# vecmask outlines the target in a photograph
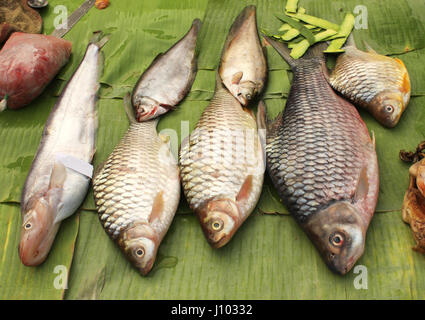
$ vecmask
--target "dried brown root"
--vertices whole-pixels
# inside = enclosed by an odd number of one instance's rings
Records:
[[[29,7],[26,0],[0,0],[0,44],[7,39],[11,32],[20,31],[18,32],[33,33],[41,33],[43,21],[39,13],[35,10]]]
[[[399,154],[402,161],[415,163],[416,162],[422,160],[424,157],[425,159],[425,140],[418,145],[416,152],[411,152],[403,150],[401,150]]]

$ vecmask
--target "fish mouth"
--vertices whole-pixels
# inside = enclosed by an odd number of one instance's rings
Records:
[[[151,259],[147,264],[145,267],[138,267],[138,269],[139,273],[143,276],[147,276],[150,272],[152,269],[155,259]]]
[[[237,99],[242,105],[242,106],[246,107],[247,106],[249,101],[246,98],[242,93],[238,93],[237,95]]]
[[[361,255],[361,254],[357,257],[352,257],[344,264],[339,264],[327,263],[328,267],[334,272],[340,275],[344,275],[348,273],[352,268],[358,259]]]
[[[55,237],[61,223],[54,223],[54,218],[51,207],[42,200],[40,200],[33,209],[27,212],[21,228],[21,231],[19,247],[19,255],[23,264],[27,266],[36,266],[42,263],[46,258],[54,241]]]
[[[396,118],[390,119],[384,119],[380,121],[382,125],[383,125],[388,128],[394,128],[398,123],[401,117],[401,112],[400,114],[395,117]]]
[[[138,122],[139,121],[140,122],[149,120],[155,117],[156,114],[158,109],[158,106],[154,106],[151,111],[145,111],[144,110],[144,109],[140,107],[137,107],[137,112],[136,117]],[[139,112],[140,108],[144,111],[142,111],[140,111]]]
[[[216,240],[211,239],[206,233],[206,236],[207,240],[211,247],[215,249],[216,249],[220,248],[224,246],[229,242],[233,235],[233,232],[232,234],[228,234],[221,237],[220,239]]]
[[[48,255],[56,234],[59,227],[59,224],[56,225],[51,227],[53,228],[49,231],[36,233],[35,232],[28,234],[23,233],[18,249],[21,262],[27,266],[35,266],[39,265],[45,261]]]

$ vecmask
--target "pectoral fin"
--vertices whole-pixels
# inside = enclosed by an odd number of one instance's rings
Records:
[[[66,171],[66,167],[60,162],[56,160],[52,169],[49,186],[49,189],[62,188],[64,184],[67,175]]]
[[[236,73],[232,76],[232,84],[239,84],[243,76],[243,73],[244,72],[240,71]]]
[[[151,213],[149,217],[149,222],[151,223],[157,219],[161,219],[160,218],[164,210],[164,200],[163,196],[164,192],[163,191],[159,191],[155,197],[152,207]]]
[[[369,187],[369,180],[367,174],[367,168],[365,167],[361,170],[360,174],[356,190],[354,197],[355,200],[361,200],[366,198],[368,193]]]
[[[63,191],[64,185],[67,175],[66,168],[60,161],[56,161],[53,167],[50,179],[49,189],[46,195],[46,199],[49,205],[49,210],[51,211],[51,215],[56,218],[54,218],[54,224],[59,222],[63,220],[70,215],[66,215],[60,214],[61,204],[61,199]]]
[[[253,175],[248,175],[243,184],[237,196],[236,197],[236,202],[238,203],[246,201],[249,197],[251,193],[252,189],[253,181]]]

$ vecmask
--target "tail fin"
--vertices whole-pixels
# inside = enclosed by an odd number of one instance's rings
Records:
[[[216,70],[215,88],[216,93],[217,92],[223,90],[224,90],[228,91],[224,84],[223,83],[220,75],[218,70]]]
[[[100,49],[109,41],[110,37],[110,35],[109,34],[105,34],[101,31],[98,31],[94,32],[92,37],[89,41],[90,44],[94,44],[95,45]]]
[[[290,66],[292,68],[296,67],[297,63],[295,59],[293,59],[290,55],[290,51],[286,44],[283,43],[279,41],[274,40],[264,34],[263,35],[263,36],[266,40],[282,57]]]
[[[128,91],[124,98],[124,106],[127,117],[130,123],[137,123],[137,122],[133,109],[131,102],[131,99],[130,94]]]
[[[290,66],[293,70],[302,60],[308,60],[314,58],[319,58],[324,60],[325,58],[323,52],[327,47],[327,44],[323,42],[318,43],[309,48],[302,58],[296,60],[290,56],[290,51],[286,44],[275,40],[263,34],[263,36],[269,44],[273,46],[273,47],[282,57]]]
[[[198,34],[201,27],[201,23],[202,24],[200,19],[198,18],[197,18],[193,20],[191,30],[190,28],[189,32],[193,32],[196,37],[197,37]]]
[[[233,23],[229,31],[225,44],[223,48],[223,53],[225,52],[227,48],[235,37],[242,29],[241,29],[244,23],[250,19],[254,19],[255,26],[256,24],[256,8],[254,5],[250,5],[246,7],[245,7],[237,17]]]
[[[306,59],[319,58],[325,60],[325,57],[323,51],[325,51],[327,49],[328,45],[326,42],[319,42],[310,47],[301,59]]]

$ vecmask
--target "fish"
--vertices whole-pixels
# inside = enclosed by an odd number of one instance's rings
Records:
[[[336,64],[329,77],[329,82],[333,88],[356,105],[364,108],[381,124],[386,127],[391,128],[395,127],[398,123],[410,100],[411,88],[410,80],[408,72],[402,60],[378,54],[367,44],[368,52],[360,51],[352,42],[345,47],[345,52],[338,56]]]
[[[0,112],[7,108],[12,109],[18,109],[27,105],[39,96],[63,66],[68,62],[72,49],[72,42],[48,35],[16,32],[9,37],[0,52]]]
[[[247,106],[262,90],[265,84],[267,77],[267,64],[265,54],[258,35],[256,20],[256,8],[253,4],[244,8],[235,20],[231,27],[222,52],[219,68],[219,74],[224,84],[227,88],[239,101],[243,106]]]
[[[158,118],[148,121],[138,122],[131,107],[130,94],[125,97],[126,111],[131,125],[121,140],[95,175],[93,182],[94,197],[99,219],[104,229],[109,236],[119,247],[123,253],[132,264],[142,275],[147,275],[152,268],[161,242],[172,222],[179,203],[180,195],[180,186],[179,171],[176,160],[170,150],[167,136],[157,133],[156,129]]]
[[[216,87],[214,95],[191,134],[182,142],[179,155],[180,175],[185,196],[190,207],[196,214],[208,243],[214,248],[220,248],[227,244],[242,224],[254,209],[260,197],[263,181],[265,168],[264,157],[254,115],[248,110],[242,107],[239,102],[223,85],[220,76],[216,73]]]
[[[167,51],[158,55],[140,77],[132,93],[132,103],[136,114],[136,118],[139,122],[153,119],[175,108],[178,103],[189,91],[194,81],[197,71],[196,43],[201,24],[200,19],[195,19],[190,29],[183,38],[182,38]]]
[[[265,38],[289,64],[294,74],[288,98],[284,110],[272,121],[267,118],[267,111],[265,106],[258,109],[257,116],[258,128],[267,130],[265,142],[267,170],[279,195],[297,222],[314,244],[330,269],[335,272],[342,275],[348,272],[364,252],[366,233],[377,203],[379,187],[379,177],[377,157],[375,149],[375,138],[371,139],[367,128],[355,107],[350,103],[335,93],[328,83],[328,73],[323,52],[327,44],[323,43],[312,46],[301,59],[295,60],[290,57],[287,47],[282,43],[265,36]]]
[[[101,33],[96,33],[88,45],[83,59],[64,89],[50,113],[44,128],[40,144],[33,161],[25,182],[21,197],[21,206],[22,220],[19,249],[20,258],[23,264],[29,266],[35,266],[40,264],[46,259],[54,240],[61,222],[77,210],[85,198],[91,180],[92,168],[91,164],[96,148],[95,144],[98,122],[96,106],[100,75],[102,71],[103,61],[101,50],[109,38]]]

